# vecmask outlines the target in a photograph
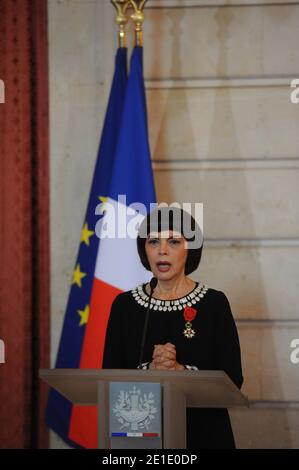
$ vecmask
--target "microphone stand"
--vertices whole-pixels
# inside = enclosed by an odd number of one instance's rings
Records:
[[[145,342],[146,335],[149,317],[150,308],[153,292],[157,284],[157,279],[154,277],[153,277],[150,282],[150,292],[147,310],[146,311],[146,315],[144,327],[143,332],[141,347],[140,354],[139,362],[139,366],[141,366],[142,362],[143,355]]]

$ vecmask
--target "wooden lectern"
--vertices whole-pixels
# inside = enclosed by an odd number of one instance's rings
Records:
[[[98,434],[99,449],[111,449],[111,443],[109,428],[109,383],[114,382],[137,382],[160,383],[162,392],[162,417],[163,423],[162,448],[167,449],[186,449],[186,407],[215,408],[248,407],[248,400],[226,374],[222,371],[166,371],[127,369],[40,369],[39,377],[74,404],[79,405],[98,405],[99,409]],[[129,448],[132,444],[138,442],[138,446],[133,448],[151,448],[151,439],[133,439],[127,438],[119,448]]]

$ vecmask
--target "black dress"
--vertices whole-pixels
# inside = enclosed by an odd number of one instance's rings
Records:
[[[240,348],[237,330],[227,298],[224,293],[208,287],[201,283],[197,282],[195,288],[185,297],[171,301],[164,301],[152,298],[143,358],[144,363],[152,361],[154,345],[170,342],[176,346],[177,361],[182,364],[195,367],[201,370],[224,370],[240,389],[243,382]],[[138,367],[147,302],[149,297],[145,290],[145,283],[132,290],[119,294],[113,302],[107,329],[102,368],[134,369]],[[186,408],[187,449],[201,449],[234,448],[235,444],[229,415],[227,409],[212,409]],[[191,325],[196,334],[191,338],[186,338],[183,333],[185,329],[184,308],[187,304],[198,311]]]

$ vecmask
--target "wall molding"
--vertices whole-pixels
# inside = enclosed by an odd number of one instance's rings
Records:
[[[275,6],[279,5],[283,6],[288,5],[295,5],[299,4],[299,2],[295,0],[230,0],[149,0],[146,6],[146,9],[169,9],[198,8],[204,8],[227,7],[248,7],[255,6],[253,7],[266,6]]]
[[[161,89],[203,89],[210,88],[214,89],[223,88],[241,88],[288,87],[292,91],[290,84],[293,79],[299,77],[299,69],[298,72],[294,72],[294,75],[278,76],[255,76],[233,77],[226,78],[224,77],[217,78],[211,77],[191,79],[187,78],[161,79],[146,79],[145,82],[146,89],[152,90]]]
[[[269,248],[276,247],[299,247],[299,238],[268,238],[219,238],[218,239],[212,238],[205,238],[205,243],[204,241],[206,247],[227,248],[241,248],[258,247],[256,248],[265,247]]]
[[[259,170],[266,169],[299,169],[299,157],[295,157],[293,158],[266,158],[226,159],[194,160],[180,160],[168,159],[164,161],[160,160],[152,160],[153,171],[199,171],[206,170],[210,171],[231,170],[248,170],[257,169]]]

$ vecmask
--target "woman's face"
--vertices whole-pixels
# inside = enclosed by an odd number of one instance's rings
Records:
[[[170,280],[184,273],[188,252],[187,243],[184,237],[179,232],[169,231],[162,232],[151,232],[148,236],[145,243],[145,250],[150,266],[152,272],[155,277],[160,280]]]

